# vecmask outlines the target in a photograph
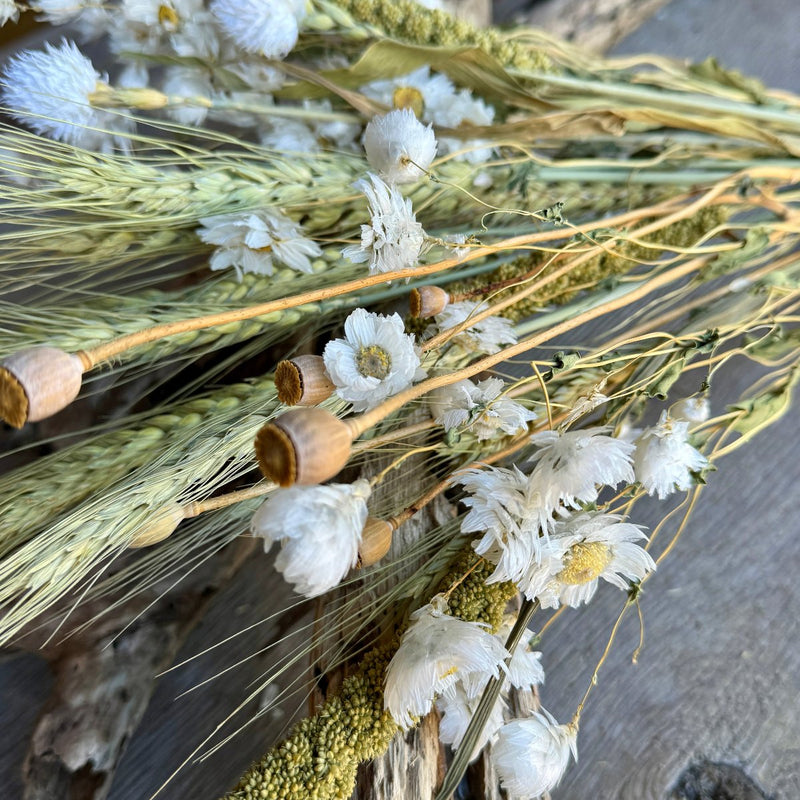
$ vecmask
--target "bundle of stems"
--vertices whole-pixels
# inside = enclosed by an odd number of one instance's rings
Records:
[[[695,465],[664,483],[641,476],[604,482],[621,488],[559,494],[536,535],[537,549],[576,514],[630,518],[646,495],[686,492],[685,515],[667,544],[659,526],[644,548],[655,567],[672,552],[710,472],[787,409],[799,371],[800,249],[800,100],[710,63],[686,67],[661,58],[603,60],[535,31],[482,29],[406,0],[307,0],[292,54],[247,49],[226,26],[223,0],[214,0],[204,35],[233,41],[189,56],[175,50],[169,13],[152,24],[161,44],[116,55],[139,66],[140,86],[113,85],[101,76],[81,104],[62,87],[32,87],[49,102],[9,110],[36,132],[0,124],[0,312],[0,413],[17,429],[12,456],[26,462],[0,477],[0,644],[10,644],[46,623],[69,638],[73,608],[90,601],[102,617],[162,581],[173,582],[250,530],[285,547],[302,525],[294,516],[277,536],[259,531],[259,514],[328,481],[369,495],[369,520],[360,522],[357,571],[317,593],[317,620],[286,635],[287,654],[230,715],[247,718],[247,703],[279,678],[291,676],[274,703],[308,696],[300,666],[313,659],[320,672],[347,676],[292,733],[252,768],[227,798],[324,798],[348,795],[361,760],[381,757],[403,725],[385,679],[421,611],[441,593],[446,617],[504,632],[508,657],[546,599],[500,573],[501,556],[476,544],[467,475],[506,474],[527,480],[547,437],[613,435],[637,470],[647,436],[667,439],[678,429]],[[505,685],[498,672],[476,701],[438,798],[455,791]],[[714,377],[742,357],[764,374],[741,398],[716,398]],[[370,149],[370,126],[396,113],[417,126],[399,151]],[[37,422],[58,412],[72,441],[36,458]],[[377,331],[394,324],[408,349],[389,352],[382,340],[352,344],[362,311]],[[349,389],[336,356],[346,344],[372,389]],[[626,574],[624,615],[654,572]],[[101,410],[87,432],[69,421],[71,402]],[[713,411],[689,421],[673,410],[689,395]],[[297,372],[298,391],[319,393],[290,410],[285,376]],[[404,359],[425,372],[382,390]],[[561,577],[579,553],[598,553],[590,540],[561,555]],[[209,737],[187,758],[210,755],[231,739]],[[6,104],[18,96],[19,70],[4,74]],[[437,139],[439,156],[422,159],[416,136]],[[129,413],[118,414],[102,400],[127,391]],[[521,591],[526,596],[509,627],[503,613]],[[381,179],[400,167],[413,177],[397,185]],[[576,734],[588,690],[564,736]],[[164,74],[186,81],[181,91],[160,84]]]

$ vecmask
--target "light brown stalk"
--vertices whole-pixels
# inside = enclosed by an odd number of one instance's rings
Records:
[[[597,256],[598,252],[614,245],[620,239],[618,237],[602,244],[597,245],[561,267],[502,300],[476,312],[462,322],[437,334],[422,345],[422,350],[427,351],[438,348],[449,339],[484,319],[514,305],[583,264]],[[641,238],[691,216],[704,207],[714,204],[728,203],[732,199],[721,194],[730,187],[724,182],[717,185],[692,204],[647,225],[635,231],[637,237]]]
[[[566,229],[562,228],[509,238],[492,245],[475,248],[461,258],[448,258],[432,264],[407,268],[356,279],[337,285],[314,290],[248,307],[161,324],[116,338],[92,348],[80,350],[76,354],[81,360],[85,372],[97,365],[133,348],[164,338],[188,332],[230,324],[311,303],[319,302],[395,280],[420,277],[441,272],[456,266],[505,251],[563,238],[570,234],[590,232],[599,225],[608,226],[625,225],[645,217],[663,213],[687,198],[682,196],[648,208],[638,209],[609,218]]]

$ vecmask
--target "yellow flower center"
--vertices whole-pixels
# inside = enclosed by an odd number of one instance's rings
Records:
[[[161,4],[158,10],[158,20],[160,25],[173,29],[177,27],[180,21],[177,13],[171,5]]]
[[[579,585],[587,583],[598,577],[610,563],[612,556],[610,549],[607,545],[601,542],[581,542],[572,546],[564,558],[564,567],[556,578],[563,583],[571,585]]]
[[[385,379],[389,374],[391,370],[391,357],[383,348],[377,345],[372,345],[368,346],[363,346],[357,351],[355,359],[357,368],[360,374],[377,378],[381,380]]]
[[[424,107],[424,99],[422,93],[417,89],[413,87],[405,87],[401,86],[394,90],[392,101],[395,109],[412,109],[417,118],[421,118]]]

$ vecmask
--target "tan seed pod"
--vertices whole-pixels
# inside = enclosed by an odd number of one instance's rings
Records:
[[[154,512],[152,516],[139,530],[129,544],[129,548],[139,548],[149,546],[167,538],[175,531],[184,518],[184,509],[182,505],[174,502],[161,507]]]
[[[291,409],[260,429],[255,439],[255,449],[260,469],[265,477],[283,487],[319,484],[335,476],[345,465],[349,457],[353,436],[348,425],[324,409],[311,407]]]
[[[83,365],[79,357],[59,349],[45,346],[40,346],[25,349],[6,358],[0,365],[0,417],[13,427],[20,428],[27,422],[34,422],[47,418],[69,405],[79,393],[82,381]]]
[[[410,294],[410,313],[412,317],[419,318],[428,318],[440,313],[443,311],[450,301],[449,293],[437,286],[429,285],[413,289]]]
[[[275,377],[275,383],[278,393],[278,400],[287,405],[315,406],[332,395],[336,387],[330,380],[325,369],[323,357],[316,355],[301,355],[292,359],[281,361],[276,368]]]
[[[369,516],[362,531],[362,538],[358,550],[357,568],[369,566],[378,562],[387,554],[391,546],[394,529],[390,522]]]

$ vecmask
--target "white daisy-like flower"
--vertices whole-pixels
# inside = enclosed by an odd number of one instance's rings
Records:
[[[465,122],[475,125],[486,126],[491,125],[495,116],[494,108],[485,103],[482,99],[474,97],[469,90],[463,89],[454,93],[447,103],[433,111],[433,121],[435,125],[452,128],[458,128]],[[493,147],[489,140],[474,139],[466,140],[442,136],[441,141],[443,154],[457,153],[456,158],[476,165],[487,161],[493,153]]]
[[[64,40],[59,48],[46,43],[43,51],[23,51],[9,60],[4,72],[2,102],[11,109],[13,116],[40,134],[72,145],[105,152],[111,150],[114,144],[126,150],[127,144],[123,138],[114,135],[131,129],[132,122],[123,116],[92,107],[90,100],[99,83],[107,81],[107,76],[101,76],[74,43]]]
[[[672,419],[684,421],[688,422],[692,424],[697,424],[706,421],[710,415],[710,405],[707,397],[701,395],[679,400],[669,408],[669,415]]]
[[[505,383],[499,378],[489,378],[477,384],[468,379],[434,391],[429,396],[429,402],[435,421],[443,425],[446,431],[457,428],[465,428],[476,435],[479,440],[491,439],[499,434],[511,435],[526,430],[528,422],[536,418],[536,414],[515,401],[501,396]]]
[[[199,127],[205,119],[208,113],[208,108],[204,105],[190,103],[192,98],[209,99],[214,91],[208,76],[198,70],[184,67],[172,67],[166,69],[162,91],[172,97],[179,98],[185,101],[174,105],[167,109],[168,115],[183,125],[194,127]]]
[[[17,22],[20,14],[20,10],[17,6],[14,0],[0,0],[0,27],[10,21]]]
[[[516,344],[517,340],[512,321],[498,316],[490,316],[474,323],[448,340],[468,351],[487,354],[493,354],[500,351],[504,345]],[[481,304],[471,301],[463,301],[449,304],[435,318],[439,331],[444,331],[465,322],[480,309]]]
[[[495,570],[487,582],[518,581],[527,573],[533,563],[540,561],[542,548],[546,541],[546,529],[541,528],[542,511],[529,497],[527,477],[518,470],[489,467],[465,471],[458,476],[457,480],[469,494],[462,501],[470,510],[462,522],[461,530],[466,533],[477,532],[484,534],[481,539],[473,542],[473,549],[495,565]]]
[[[706,457],[688,442],[689,421],[672,419],[664,410],[657,425],[645,429],[637,439],[634,456],[635,477],[650,495],[657,495],[660,500],[677,490],[684,491],[690,489],[694,483],[692,472],[697,472],[707,467],[709,463]]]
[[[361,179],[355,182],[354,186],[365,194],[370,205],[371,222],[361,226],[361,245],[349,246],[342,251],[342,255],[355,263],[369,262],[370,274],[378,274],[416,266],[425,243],[425,234],[421,224],[417,222],[409,199],[405,198],[394,186],[390,187],[376,175],[368,173],[369,180]]]
[[[281,542],[281,550],[274,561],[277,569],[298,593],[311,597],[324,593],[338,584],[357,563],[359,544],[368,513],[366,504],[371,492],[369,481],[361,479],[351,484],[335,484],[305,487],[294,487],[276,490],[255,513],[251,525],[252,535],[263,536],[265,551],[269,550],[273,542]]]
[[[337,120],[313,120],[314,133],[317,137],[325,140],[340,150],[347,149],[354,146],[356,138],[362,130],[359,124]],[[334,109],[329,99],[316,100],[304,99],[303,108],[308,111],[329,113]]]
[[[300,120],[283,119],[270,123],[268,128],[262,131],[260,135],[260,141],[263,146],[281,153],[314,153],[319,152],[321,148],[316,136],[309,126]]]
[[[514,720],[501,728],[491,754],[492,761],[499,775],[502,787],[512,796],[529,800],[534,800],[557,786],[568,766],[570,754],[577,760],[577,725],[559,725],[552,715],[543,708],[540,713],[536,713],[529,718]]]
[[[426,374],[420,369],[420,360],[414,344],[414,336],[405,333],[402,318],[397,314],[386,316],[358,308],[347,317],[344,326],[345,338],[332,340],[325,347],[323,355],[326,372],[337,388],[335,393],[343,400],[352,404],[354,411],[364,411],[377,405],[387,398],[409,387],[413,381],[422,379]]]
[[[284,59],[297,42],[299,31],[299,24],[305,17],[305,0],[213,0],[211,10],[225,34],[231,38],[237,46],[247,52],[259,53],[270,59]]]
[[[241,212],[204,218],[199,221],[204,227],[196,231],[203,242],[218,245],[210,260],[210,269],[219,270],[233,266],[239,278],[246,273],[272,275],[276,262],[302,272],[309,273],[313,271],[311,259],[322,254],[321,248],[313,241],[303,236],[300,228],[290,219],[274,209],[264,209],[254,212]]]
[[[398,109],[381,116],[374,117],[367,125],[364,133],[363,142],[369,164],[377,172],[390,184],[403,184],[415,182],[426,173],[436,154],[436,139],[431,125],[424,126],[410,109]]]
[[[597,499],[600,485],[616,486],[620,482],[631,483],[635,480],[632,464],[633,444],[608,435],[608,427],[595,427],[582,430],[566,432],[544,431],[532,436],[530,441],[539,448],[531,459],[536,465],[529,479],[529,493],[539,497],[544,512],[551,514],[557,510],[560,503],[572,508],[578,508],[580,503],[592,502]]]
[[[575,607],[587,602],[594,596],[601,578],[623,590],[629,589],[629,581],[639,581],[649,572],[657,568],[650,555],[638,543],[647,538],[638,525],[623,522],[621,516],[595,513],[582,513],[556,523],[548,541],[548,557],[532,568],[521,588],[529,599],[538,598],[542,608],[556,608],[563,604]]]
[[[545,679],[545,672],[540,660],[542,652],[531,650],[530,641],[518,644],[508,665],[508,675],[507,680],[510,685],[517,689],[525,689],[543,684]],[[501,641],[505,641],[512,626],[504,627],[501,631]]]
[[[440,695],[472,672],[485,673],[498,678],[508,653],[492,634],[481,624],[461,620],[446,614],[446,601],[439,595],[427,605],[412,613],[410,625],[403,635],[399,647],[387,667],[384,697],[384,705],[398,725],[405,729],[414,724],[414,718],[419,718],[431,710],[435,696]]]

